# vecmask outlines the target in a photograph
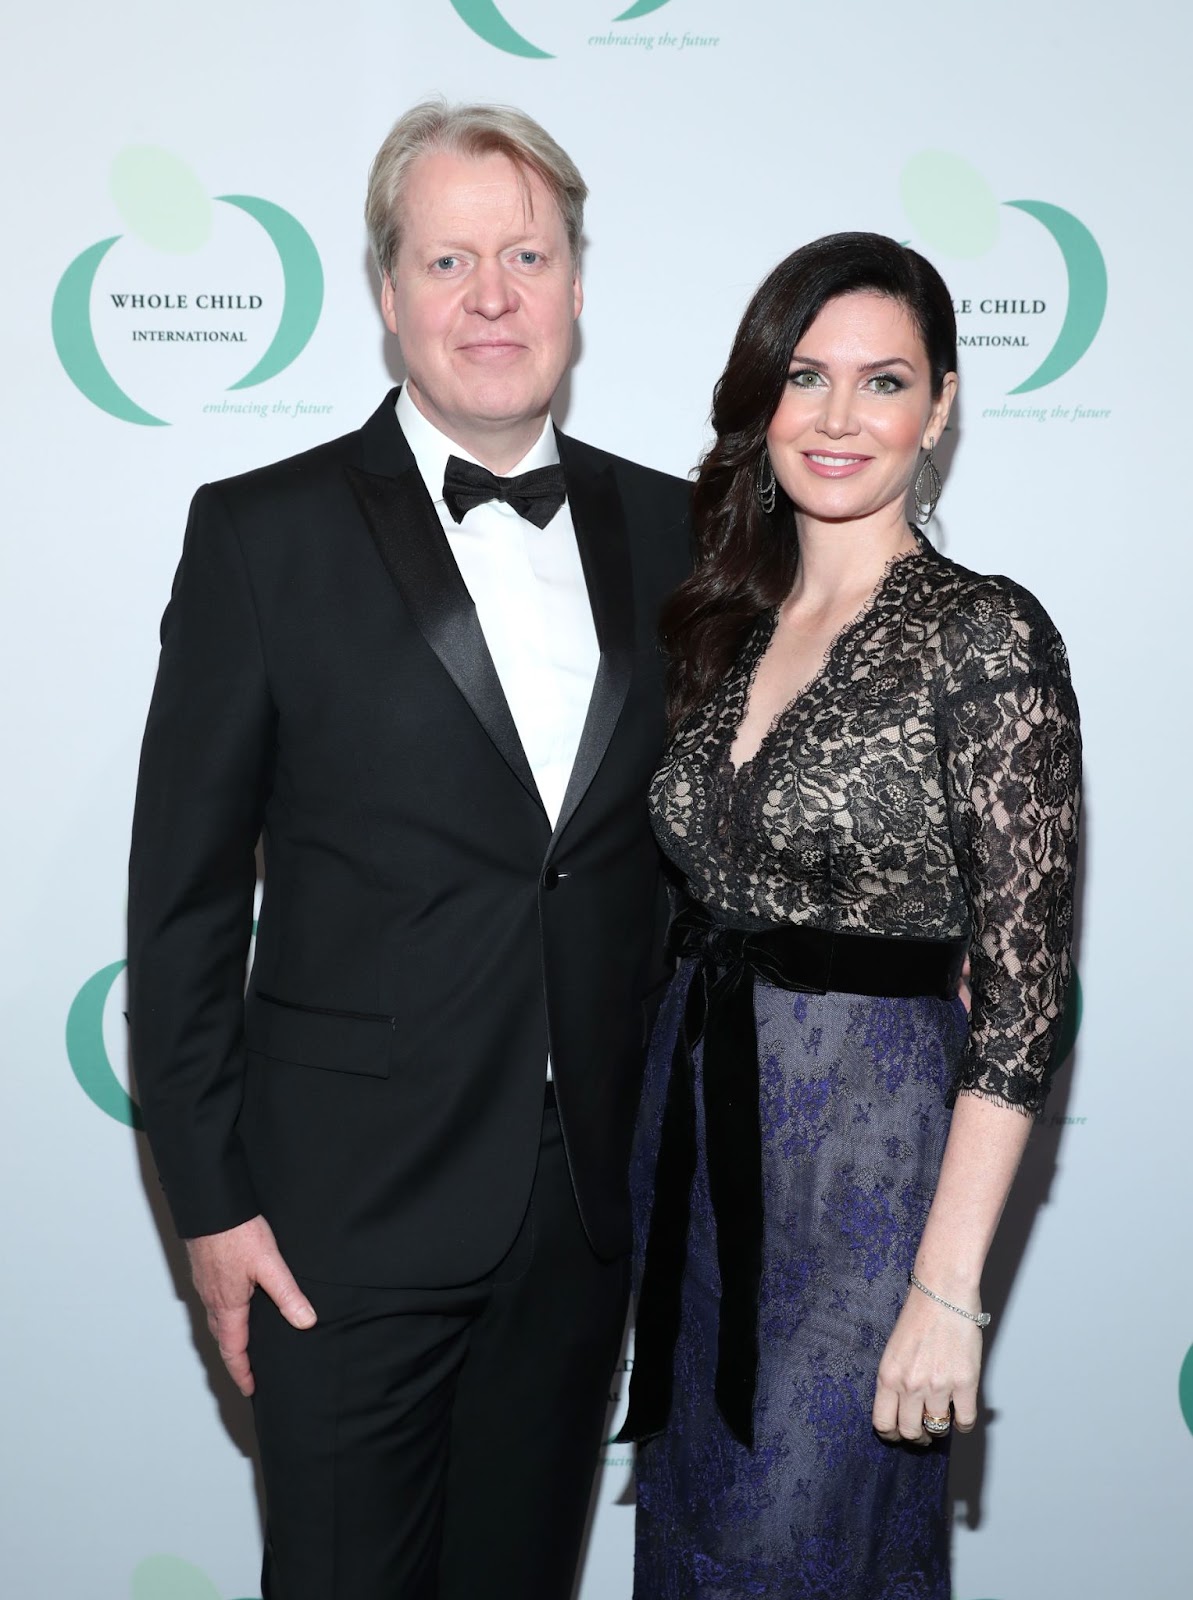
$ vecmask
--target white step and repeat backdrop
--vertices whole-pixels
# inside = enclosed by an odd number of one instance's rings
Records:
[[[583,331],[564,418],[578,436],[682,474],[704,440],[710,393],[744,302],[771,265],[802,241],[839,228],[871,228],[917,244],[950,281],[962,336],[962,394],[937,532],[949,554],[979,569],[1008,572],[1038,593],[1068,639],[1088,737],[1087,822],[1079,959],[1083,1008],[1071,1062],[1034,1137],[991,1267],[985,1426],[955,1450],[957,1600],[1173,1600],[1193,1594],[1193,1274],[1189,1273],[1191,1076],[1185,1027],[1190,772],[1180,723],[1189,658],[1189,448],[1187,11],[1174,5],[956,0],[823,6],[799,0],[475,0],[207,1],[201,6],[66,1],[10,15],[1,78],[6,153],[4,457],[3,1021],[0,1591],[12,1600],[239,1600],[258,1595],[260,1529],[248,1411],[213,1366],[162,1219],[127,1076],[123,1013],[124,875],[137,749],[188,498],[197,483],[288,454],[361,423],[392,379],[360,215],[367,164],[395,115],[428,92],[523,105],[575,155],[591,186]],[[582,1600],[628,1597],[633,1518],[631,1460],[611,1445],[601,1466]]]

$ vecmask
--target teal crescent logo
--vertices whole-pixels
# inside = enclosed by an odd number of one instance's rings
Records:
[[[141,1132],[144,1127],[140,1109],[117,1076],[106,1049],[103,1026],[105,1012],[112,989],[128,963],[122,959],[108,964],[90,977],[80,988],[69,1009],[65,1032],[66,1053],[73,1074],[81,1089],[98,1108],[114,1120]],[[254,918],[251,931],[255,939],[258,924]]]
[[[544,51],[522,35],[510,24],[495,0],[450,0],[453,9],[471,30],[487,43],[505,52],[528,59],[554,59],[550,52]],[[638,0],[614,19],[615,23],[633,21],[663,8],[670,0]]]
[[[1035,370],[1008,393],[1015,395],[1041,389],[1067,374],[1089,350],[1100,328],[1107,302],[1108,278],[1104,257],[1094,235],[1076,216],[1051,202],[1024,199],[999,202],[980,173],[961,157],[942,151],[921,151],[904,168],[900,183],[903,206],[918,235],[939,252],[958,259],[975,259],[986,255],[998,241],[1002,208],[1016,209],[1041,224],[1059,249],[1067,274],[1067,304],[1064,319],[1053,345]]]
[[[180,1558],[159,1553],[140,1562],[132,1574],[130,1582],[130,1600],[224,1600],[219,1591],[210,1578],[198,1568]]]
[[[213,222],[212,203],[192,169],[177,156],[153,146],[133,146],[121,152],[114,161],[111,176],[112,197],[129,233],[158,251],[179,256],[199,251],[210,238]],[[248,373],[229,386],[231,391],[252,387],[273,378],[292,363],[309,342],[321,315],[324,287],[322,264],[311,237],[295,217],[274,202],[251,195],[228,194],[214,197],[216,204],[232,207],[253,219],[269,236],[282,266],[284,289],[282,314],[270,345]],[[117,234],[92,244],[70,263],[56,287],[51,313],[52,338],[62,367],[76,388],[95,406],[122,421],[147,426],[168,426],[166,420],[143,409],[112,377],[96,344],[91,315],[92,289],[101,263],[125,235]]]
[[[1184,1420],[1189,1430],[1193,1434],[1193,1346],[1191,1346],[1185,1357],[1179,1374],[1178,1387],[1179,1403]]]
[[[126,961],[120,960],[112,963],[95,974],[82,986],[71,1005],[66,1022],[66,1050],[71,1069],[79,1085],[97,1107],[115,1120],[138,1131],[144,1129],[140,1110],[118,1078],[109,1059],[103,1037],[103,1018],[108,997],[117,979],[126,967]]]

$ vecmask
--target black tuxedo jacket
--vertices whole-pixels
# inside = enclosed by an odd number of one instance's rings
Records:
[[[551,831],[470,599],[395,415],[392,393],[363,429],[297,457],[198,491],[162,632],[162,654],[142,752],[131,856],[129,964],[133,1062],[146,1128],[180,1234],[221,1231],[263,1211],[292,1269],[329,1282],[430,1287],[468,1282],[494,1267],[514,1238],[529,1197],[537,1155],[548,1047],[575,1194],[593,1248],[610,1257],[628,1246],[627,1158],[640,1081],[644,1004],[660,979],[664,910],[645,794],[663,743],[662,659],[655,640],[660,602],[687,572],[687,484],[564,437],[557,439],[601,653],[596,683],[559,822]],[[250,984],[244,994],[259,837],[264,845],[265,884]]]

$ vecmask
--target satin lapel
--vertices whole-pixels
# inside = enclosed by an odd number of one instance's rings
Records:
[[[411,617],[516,777],[537,801],[541,800],[473,604],[416,466],[406,450],[409,466],[394,477],[346,467],[346,474],[382,560]]]
[[[557,838],[574,814],[604,758],[626,698],[632,673],[635,625],[631,560],[624,509],[610,464],[592,460],[592,452],[580,449],[563,434],[556,435],[567,484],[568,500],[587,587],[600,654],[597,674],[578,749],[553,836]]]

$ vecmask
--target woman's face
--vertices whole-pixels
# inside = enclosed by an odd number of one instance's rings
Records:
[[[766,434],[775,476],[798,510],[808,517],[834,521],[860,519],[891,510],[899,517],[922,447],[940,439],[956,387],[956,374],[947,374],[939,398],[933,400],[929,362],[923,341],[908,311],[900,302],[874,292],[853,292],[827,302],[794,349],[784,393]]]

